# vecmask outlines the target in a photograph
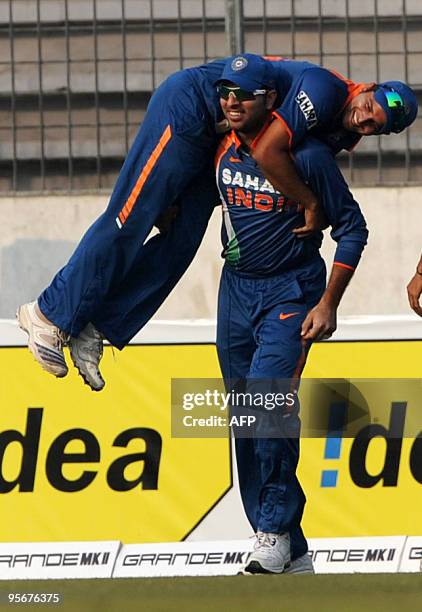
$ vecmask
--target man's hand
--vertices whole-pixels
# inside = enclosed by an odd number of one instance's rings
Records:
[[[353,269],[337,265],[333,265],[327,287],[319,303],[309,312],[302,325],[302,329],[301,336],[304,341],[313,340],[319,340],[328,338],[335,332],[337,325],[337,309],[345,289],[353,274]]]
[[[302,330],[301,335],[303,340],[320,340],[329,338],[334,332],[337,326],[337,308],[322,299],[312,310],[310,310],[302,325]]]
[[[415,313],[422,317],[422,306],[419,301],[422,293],[422,275],[417,272],[415,274],[407,286],[407,291],[409,303],[411,307]]]
[[[292,230],[298,237],[303,238],[307,237],[316,231],[320,231],[328,227],[329,223],[324,211],[321,206],[317,202],[311,206],[307,206],[304,210],[305,221],[305,225],[296,229]]]
[[[161,233],[166,233],[170,230],[171,226],[179,211],[179,207],[176,205],[171,205],[160,215],[157,218],[154,225],[156,226]]]

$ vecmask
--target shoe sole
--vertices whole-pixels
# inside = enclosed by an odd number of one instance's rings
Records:
[[[292,575],[301,574],[315,574],[314,566],[310,558],[303,560],[304,556],[291,562],[288,567],[286,567],[283,573]]]
[[[258,561],[254,560],[249,562],[247,566],[241,571],[237,575],[250,575],[269,574],[278,575],[283,573],[284,569],[285,569],[291,564],[287,564],[282,570],[278,571],[271,571],[264,568],[261,565]]]
[[[102,386],[97,388],[90,383],[85,374],[79,367],[76,362],[73,356],[71,346],[69,348],[72,361],[79,374],[83,380],[85,385],[86,385],[93,391],[98,392],[102,390],[105,386],[105,380]]]
[[[315,571],[310,569],[303,569],[303,570],[283,571],[283,574],[290,575],[294,575],[315,574]]]
[[[30,333],[28,328],[30,324],[28,321],[29,317],[26,312],[27,309],[24,309],[24,306],[21,306],[17,309],[16,316],[19,328],[23,331],[28,335],[28,348],[35,360],[40,366],[43,370],[57,378],[64,378],[68,373],[68,369],[62,373],[52,372],[46,365],[39,357],[31,346],[30,343]]]
[[[105,383],[100,387],[97,388],[90,383],[84,373],[80,370],[78,366],[75,366],[79,374],[83,380],[85,385],[87,385],[91,390],[95,392],[99,392],[104,388],[105,384]]]

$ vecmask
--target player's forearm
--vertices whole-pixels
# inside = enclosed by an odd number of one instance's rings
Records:
[[[282,150],[274,146],[265,146],[257,148],[253,155],[258,164],[266,177],[276,189],[280,191],[286,196],[294,201],[301,203],[307,209],[312,209],[318,207],[318,201],[315,195],[306,185],[299,176],[287,150]]]
[[[320,303],[323,303],[331,308],[337,309],[344,293],[354,273],[354,269],[347,268],[337,265],[333,265],[327,287],[321,299]]]
[[[274,120],[258,140],[253,149],[252,153],[256,161],[267,178],[275,188],[291,199],[302,204],[308,210],[318,207],[318,200],[314,194],[299,176],[291,158],[290,153],[292,142],[292,135],[290,129],[284,121]]]
[[[353,270],[335,265],[333,265],[329,281],[326,289],[320,301],[314,308],[310,310],[302,325],[301,337],[305,341],[311,341],[329,338],[336,329],[337,325],[337,309],[343,294],[353,274]]]
[[[302,325],[301,335],[303,340],[307,341],[311,341],[329,338],[336,329],[337,325],[337,309],[343,294],[353,274],[353,270],[333,265],[329,281],[326,289],[320,301],[314,308],[310,310]]]

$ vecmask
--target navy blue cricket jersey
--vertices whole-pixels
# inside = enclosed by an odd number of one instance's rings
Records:
[[[359,134],[345,131],[342,127],[341,116],[345,107],[352,98],[362,91],[364,84],[357,84],[334,71],[322,68],[310,62],[282,59],[272,62],[277,74],[277,87],[280,92],[280,106],[274,112],[274,116],[284,123],[290,135],[290,148],[295,148],[311,130],[312,135],[324,140],[336,153],[342,149],[351,150],[358,143],[361,138]]]
[[[223,207],[223,224],[222,228],[223,256],[230,268],[244,275],[258,277],[276,275],[286,270],[303,264],[318,256],[323,234],[319,232],[306,239],[297,237],[291,230],[304,224],[304,216],[300,206],[275,189],[265,177],[249,151],[242,145],[235,132],[231,132],[222,142],[216,154],[216,175]],[[295,164],[299,173],[321,201],[332,228],[331,236],[338,243],[336,251],[334,264],[353,269],[357,266],[368,236],[365,221],[359,207],[349,190],[328,147],[316,139],[310,138],[296,151]]]

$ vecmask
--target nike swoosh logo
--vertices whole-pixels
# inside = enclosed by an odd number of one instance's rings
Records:
[[[293,312],[295,313],[286,313],[288,314],[280,313],[279,317],[281,321],[287,319],[291,317],[300,314],[297,312]]]
[[[238,158],[236,158],[232,156],[230,158],[229,156],[229,161],[232,162],[236,163],[240,163],[242,161]]]

